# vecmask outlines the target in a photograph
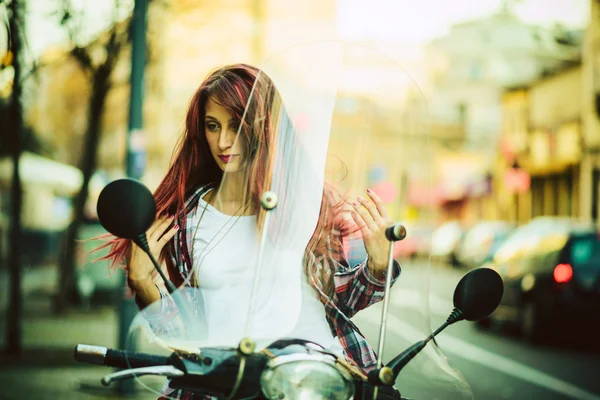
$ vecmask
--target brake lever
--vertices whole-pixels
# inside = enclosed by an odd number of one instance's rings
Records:
[[[184,372],[172,366],[154,366],[150,367],[136,368],[123,370],[104,376],[100,382],[105,386],[109,386],[112,382],[129,379],[136,376],[149,375],[157,375],[171,378],[185,376]]]

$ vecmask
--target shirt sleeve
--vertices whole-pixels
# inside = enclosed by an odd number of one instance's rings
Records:
[[[160,293],[160,299],[145,308],[136,297],[136,301],[141,311],[141,315],[148,324],[154,334],[165,339],[176,339],[182,337],[186,324],[190,326],[189,318],[194,318],[196,306],[192,287],[186,286],[181,286],[173,297],[167,290],[164,283],[160,277],[156,275],[154,282]],[[163,272],[175,282],[175,278],[183,280],[186,285],[184,276],[188,271],[186,265],[192,265],[184,260],[189,256],[187,248],[188,238],[184,228],[174,237],[174,245],[170,254],[171,260],[177,271],[171,271],[173,275],[164,267]],[[190,214],[200,198],[212,185],[203,185],[186,201],[184,208],[185,212],[178,217],[178,223],[182,225],[181,219],[186,218],[186,227],[191,227]]]
[[[377,277],[373,275],[368,266],[368,257],[363,262],[351,268],[345,259],[340,262],[334,261],[334,284],[337,301],[337,307],[349,318],[353,317],[357,312],[366,308],[382,300],[384,296],[387,271]],[[392,285],[396,282],[400,276],[401,270],[399,263],[394,259],[392,274]]]
[[[137,325],[147,325],[152,332],[148,332],[164,340],[175,339],[181,338],[183,331],[184,322],[181,318],[181,314],[172,296],[162,287],[156,285],[160,293],[160,299],[142,309],[137,319],[134,323]],[[141,305],[136,297],[136,304]]]
[[[154,279],[154,283],[160,294],[160,299],[148,305],[142,304],[136,296],[136,303],[141,311],[140,314],[148,324],[154,334],[162,338],[175,337],[180,336],[182,332],[181,329],[180,313],[176,303],[172,296],[168,292],[164,283],[158,274]],[[176,295],[181,298],[180,302],[185,300],[185,291],[178,291]],[[167,273],[166,268],[163,272]],[[143,321],[137,321],[138,324]]]

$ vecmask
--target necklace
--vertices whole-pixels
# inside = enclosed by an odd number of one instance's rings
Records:
[[[217,246],[231,230],[239,220],[251,202],[246,200],[238,209],[225,223],[210,240],[207,244],[204,250],[199,257],[199,261],[196,266],[192,265],[191,269],[194,279],[194,287],[198,288],[197,272],[204,260],[213,249],[217,247]],[[204,215],[208,207],[210,201],[212,201],[215,195],[216,189],[212,189],[213,191],[209,200],[204,202],[206,203],[203,209],[199,219],[196,225],[192,239],[191,254],[192,264],[195,258],[194,253],[194,249],[197,232]],[[237,215],[236,219],[229,228],[211,248],[211,244],[231,221]],[[199,200],[201,199],[204,201],[201,196]],[[240,215],[236,214],[240,213]]]

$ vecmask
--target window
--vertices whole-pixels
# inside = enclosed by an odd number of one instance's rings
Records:
[[[571,252],[571,261],[574,266],[580,266],[584,265],[595,266],[600,269],[600,239],[595,235],[588,235],[590,236],[575,237],[572,243]]]
[[[466,125],[467,121],[467,114],[468,108],[467,104],[463,103],[459,103],[461,104],[458,104],[458,109],[459,123],[463,125]]]
[[[469,74],[469,78],[474,81],[481,80],[482,70],[481,62],[479,61],[472,61],[470,65]]]

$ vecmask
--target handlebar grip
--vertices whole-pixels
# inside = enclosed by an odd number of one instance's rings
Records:
[[[89,364],[104,365],[104,361],[108,350],[108,348],[99,346],[88,345],[82,344],[78,344],[75,348],[74,354],[77,361],[91,363]]]
[[[124,351],[122,350],[108,349],[104,365],[122,368],[137,368],[168,365],[168,357],[139,353]]]
[[[403,240],[406,236],[407,232],[406,233],[406,229],[401,223],[400,225],[399,223],[394,225],[387,228],[385,232],[386,236],[386,238],[390,241],[399,241]]]
[[[124,369],[168,365],[168,357],[124,351],[97,346],[83,345],[76,345],[75,352],[75,359],[78,361],[87,362],[93,364],[115,367]]]

